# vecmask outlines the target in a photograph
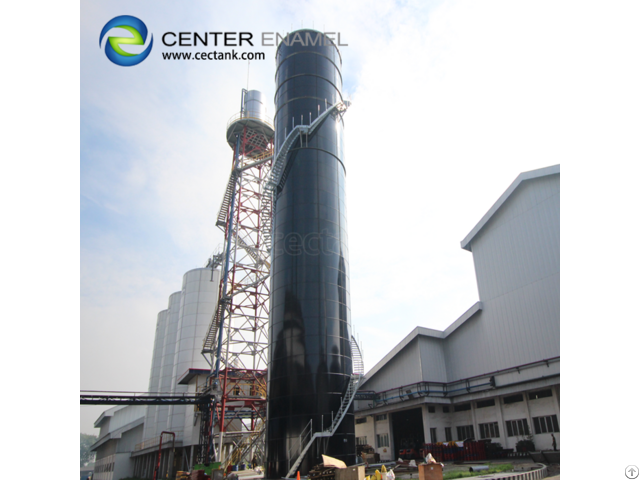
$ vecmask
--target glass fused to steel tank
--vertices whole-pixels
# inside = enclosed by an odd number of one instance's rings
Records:
[[[275,195],[271,276],[271,304],[269,341],[267,439],[267,478],[284,477],[301,453],[300,436],[306,428],[316,432],[328,429],[339,409],[353,370],[350,346],[351,331],[346,210],[345,205],[345,169],[343,153],[343,116],[330,114],[312,134],[298,136],[289,150],[280,181],[275,189]],[[308,125],[333,105],[342,102],[341,55],[333,41],[316,31],[304,29],[288,34],[276,52],[275,147],[278,153],[295,126]],[[321,453],[340,459],[349,464],[355,463],[355,432],[352,405],[334,435],[314,442],[297,470],[304,474],[322,461]]]

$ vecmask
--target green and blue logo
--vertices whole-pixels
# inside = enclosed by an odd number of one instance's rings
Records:
[[[105,34],[113,28],[121,28],[126,30],[131,33],[134,37],[108,37],[108,41],[105,44],[105,54],[110,61],[120,66],[133,66],[138,64],[147,58],[152,48],[153,42],[153,37],[152,35],[148,47],[142,52],[138,54],[128,53],[121,48],[121,45],[144,45],[146,40],[148,31],[146,25],[139,19],[135,17],[127,15],[122,15],[112,19],[104,26],[100,35],[99,45],[102,45],[102,40]]]

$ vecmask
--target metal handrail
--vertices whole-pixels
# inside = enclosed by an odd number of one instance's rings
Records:
[[[227,124],[227,131],[231,124],[241,119],[255,120],[260,121],[264,123],[273,129],[274,129],[273,123],[265,117],[260,117],[249,114],[246,112],[239,112],[231,117]]]
[[[306,441],[307,437],[311,437],[313,432],[312,429],[312,418],[300,434],[299,437],[299,457],[302,453],[305,445],[306,445]],[[291,446],[288,451],[288,468],[291,469],[291,465],[292,455],[293,446]],[[308,428],[308,433],[307,431]]]
[[[355,394],[364,375],[356,374],[352,374],[345,394],[342,398],[340,407],[335,418],[332,410],[332,423],[330,428],[326,430],[322,430],[311,435],[311,437],[302,449],[302,436],[306,429],[301,434],[300,440],[301,442],[301,451],[291,467],[291,449],[289,449],[288,462],[290,468],[285,478],[291,478],[301,463],[304,456],[311,445],[316,438],[325,437],[330,437],[334,435],[346,414],[355,397]],[[306,434],[304,438],[306,439]]]

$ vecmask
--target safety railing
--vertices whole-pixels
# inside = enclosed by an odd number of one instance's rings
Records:
[[[233,123],[240,120],[246,119],[250,120],[254,120],[262,122],[269,126],[273,129],[273,124],[268,117],[262,117],[255,115],[250,112],[239,112],[231,117],[227,124],[227,131],[230,126]]]
[[[299,436],[299,443],[297,446],[298,457],[297,455],[296,460],[300,457],[305,453],[305,446],[308,445],[313,435],[312,420],[310,420]],[[288,451],[288,468],[291,469],[291,465],[295,446],[291,445]]]

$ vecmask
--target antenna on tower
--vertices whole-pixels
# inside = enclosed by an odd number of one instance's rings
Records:
[[[250,60],[248,60],[248,64],[247,77],[247,92],[249,89],[249,82],[250,66]]]

